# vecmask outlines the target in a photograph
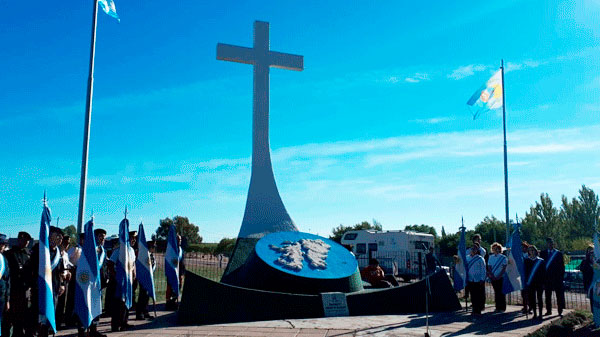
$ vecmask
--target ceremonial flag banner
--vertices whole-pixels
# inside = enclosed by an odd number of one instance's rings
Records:
[[[127,308],[131,308],[132,304],[132,286],[134,262],[130,254],[131,247],[129,240],[129,222],[126,218],[121,221],[119,228],[119,253],[116,265],[116,292],[117,298],[120,298],[125,304]]]
[[[168,236],[167,247],[165,255],[165,270],[167,281],[174,293],[178,297],[179,295],[179,263],[182,257],[182,252],[178,244],[177,239],[176,229],[175,225],[171,225],[169,231]]]
[[[460,239],[458,247],[458,259],[455,264],[453,279],[454,279],[454,287],[455,291],[459,291],[465,288],[467,280],[467,272],[468,274],[466,263],[466,251],[465,230],[464,226],[460,228],[461,232]]]
[[[87,329],[91,325],[92,321],[102,313],[101,298],[101,284],[99,268],[99,264],[96,247],[95,237],[93,231],[93,219],[85,224],[85,238],[80,259],[78,260],[76,272],[75,305],[75,312],[84,328]]]
[[[138,254],[136,262],[136,276],[139,283],[147,292],[149,297],[155,299],[155,293],[153,273],[152,265],[145,235],[144,228],[142,223],[140,223],[138,233]]]
[[[37,283],[38,285],[38,303],[39,313],[38,322],[42,324],[50,326],[54,332],[56,332],[55,313],[52,285],[52,266],[50,261],[49,238],[49,228],[51,220],[51,214],[44,198],[43,214],[42,212],[39,240],[39,262]]]
[[[502,71],[498,70],[491,78],[474,93],[468,101],[467,105],[471,106],[474,110],[473,118],[476,118],[480,112],[492,109],[497,109],[502,107],[503,103],[502,90],[503,92],[502,83]]]
[[[521,240],[519,231],[520,225],[518,223],[514,225],[514,229],[511,237],[507,245],[509,249],[508,258],[508,262],[505,273],[503,283],[503,293],[506,294],[523,289],[524,285],[524,268],[523,255],[521,249]]]
[[[120,19],[116,11],[116,9],[115,4],[113,0],[98,0],[99,3],[104,12],[110,16],[116,19],[120,22]]]

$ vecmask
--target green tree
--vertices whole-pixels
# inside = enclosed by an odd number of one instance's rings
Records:
[[[593,190],[583,185],[579,191],[579,195],[577,200],[579,205],[577,215],[577,219],[580,224],[582,231],[579,236],[590,236],[596,230],[595,226],[596,220],[597,222],[600,215],[599,197],[595,194]]]
[[[373,230],[382,231],[382,225],[378,222],[374,220],[375,224],[373,225],[366,221],[360,223],[353,226],[345,226],[341,224],[333,229],[332,230],[332,234],[328,238],[339,243],[341,242],[341,239],[346,232],[353,230]]]
[[[442,227],[441,234],[442,238],[445,238],[446,237],[446,233],[443,225]]]
[[[214,251],[214,255],[222,254],[227,256],[231,256],[231,252],[232,253],[235,246],[236,240],[236,238],[224,238],[220,240],[220,241],[217,245]]]
[[[165,219],[161,219],[159,226],[156,231],[156,233],[152,235],[152,240],[167,240],[169,230],[170,226],[174,223],[178,234],[181,235],[188,244],[199,244],[202,242],[202,238],[199,234],[199,227],[189,222],[189,218],[180,216],[175,216],[174,219],[167,218]]]
[[[433,226],[423,225],[425,224],[418,225],[414,224],[416,225],[409,225],[405,226],[405,231],[410,231],[422,233],[431,234],[434,236],[434,240],[438,239],[437,238],[437,234],[436,230]]]
[[[487,250],[491,244],[495,242],[505,242],[506,233],[506,226],[504,222],[498,219],[493,215],[490,217],[486,216],[480,223],[475,226],[475,233],[479,233],[482,237],[482,243]]]
[[[533,227],[533,232],[528,241],[534,244],[539,248],[543,248],[545,245],[545,237],[553,237],[560,248],[566,246],[566,229],[563,227],[559,211],[555,208],[551,199],[545,192],[540,195],[540,202],[536,202],[536,204],[530,207],[530,211],[528,212],[523,220],[524,228],[526,224],[528,228]]]
[[[63,233],[64,231],[65,235],[70,237],[70,243],[73,244],[77,243],[77,230],[75,226],[74,225],[70,225],[63,228]]]

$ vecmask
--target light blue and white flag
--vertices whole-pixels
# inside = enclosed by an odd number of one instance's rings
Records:
[[[503,293],[506,294],[523,289],[525,280],[524,271],[524,264],[522,250],[521,246],[522,244],[519,231],[521,224],[516,223],[512,234],[506,247],[509,248],[508,259],[508,263],[505,272],[503,283]]]
[[[501,108],[503,104],[502,70],[498,70],[490,79],[475,92],[467,102],[467,104],[471,107],[473,114],[473,119],[476,119],[479,114],[488,110]]]
[[[458,247],[458,261],[456,261],[454,269],[454,287],[455,291],[459,291],[465,288],[467,281],[468,269],[466,261],[466,249],[465,230],[465,226],[460,227],[461,232],[460,239]]]
[[[110,16],[116,19],[120,22],[120,19],[116,11],[116,7],[114,1],[112,0],[98,0],[99,3],[104,12]]]
[[[50,260],[49,239],[51,216],[50,210],[47,205],[44,196],[44,202],[40,228],[39,243],[39,260],[37,284],[38,284],[38,305],[39,311],[38,322],[42,324],[50,326],[54,332],[56,332],[55,313],[52,282],[52,271],[53,267]],[[57,252],[55,256],[55,261],[60,260],[56,258],[61,255]]]
[[[168,283],[173,291],[175,296],[179,297],[179,264],[182,258],[182,251],[178,244],[177,239],[176,229],[175,225],[171,225],[169,231],[168,236],[167,247],[165,255],[165,271]]]
[[[127,308],[131,308],[133,295],[132,293],[133,271],[135,265],[130,252],[131,248],[129,238],[129,222],[126,218],[121,221],[119,228],[119,253],[116,264],[116,297],[124,302]]]
[[[75,300],[75,312],[84,328],[87,329],[91,325],[92,321],[102,313],[101,298],[101,288],[100,271],[95,239],[93,231],[93,218],[85,226],[85,237],[84,244],[82,248],[81,256],[77,262],[76,277]]]
[[[138,254],[136,262],[136,276],[139,283],[147,292],[150,298],[155,299],[155,291],[152,265],[150,255],[148,248],[143,225],[144,224],[140,223],[138,233]]]

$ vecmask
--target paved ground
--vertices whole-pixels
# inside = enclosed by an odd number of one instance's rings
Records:
[[[252,336],[278,337],[379,336],[424,336],[426,319],[424,315],[395,315],[282,320],[199,326],[177,326],[175,313],[162,310],[162,306],[157,306],[158,318],[152,321],[142,321],[130,320],[130,324],[134,325],[128,332],[111,333],[109,319],[102,318],[98,329],[110,337],[125,336],[129,337],[158,336]],[[430,331],[430,336],[479,336],[502,337],[523,336],[558,318],[556,314],[541,321],[535,321],[528,319],[519,312],[520,307],[510,305],[506,313],[493,313],[493,307],[487,306],[487,312],[478,318],[473,318],[463,312],[435,314],[429,319]],[[62,330],[55,336],[76,336],[76,330]]]

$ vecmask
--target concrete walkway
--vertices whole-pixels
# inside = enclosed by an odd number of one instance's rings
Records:
[[[142,321],[130,320],[132,327],[129,331],[110,333],[110,319],[102,318],[98,330],[112,337],[123,336],[234,336],[294,337],[361,336],[424,336],[426,319],[424,315],[394,315],[281,320],[198,326],[177,326],[175,312],[157,311],[158,318],[152,321]],[[558,318],[556,314],[541,321],[528,319],[519,311],[521,307],[509,306],[506,313],[493,313],[493,307],[488,306],[485,313],[478,318],[474,318],[462,312],[434,314],[429,320],[430,336],[472,336],[509,337],[523,336]],[[62,330],[55,336],[76,336],[76,330]]]

